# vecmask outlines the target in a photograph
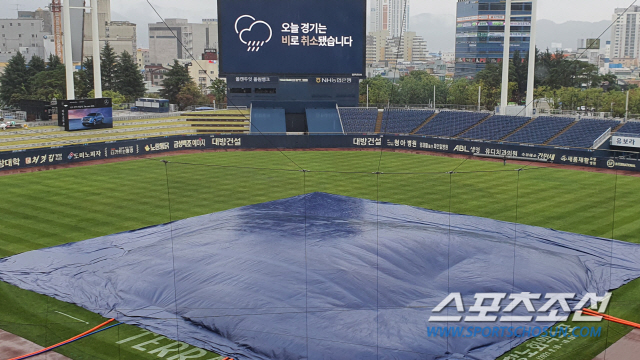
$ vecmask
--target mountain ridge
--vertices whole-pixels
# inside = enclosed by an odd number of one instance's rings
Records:
[[[576,21],[569,21],[562,23],[556,23],[553,21],[545,19],[538,20],[537,41],[537,45],[539,49],[544,50],[551,47],[552,43],[561,43],[563,48],[570,48],[576,50],[578,39],[591,38],[598,38],[612,22],[604,20],[598,22]],[[409,30],[414,31],[421,36],[427,41],[427,47],[430,52],[452,52],[455,48],[455,42],[456,20],[454,15],[448,14],[444,15],[436,14],[424,13],[410,17]],[[609,28],[601,38],[602,48],[611,38],[611,31]]]

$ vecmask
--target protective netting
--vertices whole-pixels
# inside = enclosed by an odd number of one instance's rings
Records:
[[[213,359],[219,354],[237,359],[498,359],[592,359],[629,332],[629,327],[597,321],[575,322],[575,313],[587,293],[601,298],[613,290],[604,313],[639,322],[637,297],[640,273],[639,205],[640,183],[637,177],[542,167],[537,163],[484,161],[378,151],[346,152],[299,152],[255,151],[193,154],[2,177],[4,221],[0,231],[0,301],[0,329],[45,346],[67,339],[110,317],[127,324],[61,348],[59,352],[73,359]],[[533,312],[523,302],[509,311],[514,295],[530,294]],[[546,326],[569,332],[566,337],[538,336]],[[567,294],[566,310],[561,300],[546,307],[549,294]],[[458,309],[457,293],[464,309]]]

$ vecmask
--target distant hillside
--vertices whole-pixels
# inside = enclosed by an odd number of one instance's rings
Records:
[[[410,31],[414,31],[419,35],[425,38],[427,42],[427,47],[430,52],[445,51],[445,52],[454,51],[455,43],[456,19],[454,15],[439,15],[425,13],[410,17],[409,27]]]
[[[537,44],[540,49],[550,48],[552,43],[562,43],[564,48],[576,49],[578,39],[591,38],[597,38],[612,23],[609,21],[591,22],[571,21],[559,24],[549,20],[538,20],[538,35]],[[609,29],[601,38],[603,48],[606,41],[611,40],[611,34]]]
[[[552,43],[561,43],[564,48],[576,49],[578,39],[585,38],[596,38],[610,25],[610,21],[593,22],[571,21],[559,24],[549,20],[538,20],[538,38],[537,40],[538,48],[543,49],[550,48]],[[419,35],[426,39],[429,52],[446,51],[454,51],[455,47],[455,36],[456,24],[454,15],[439,15],[425,13],[410,17],[410,31],[414,31]],[[606,41],[610,39],[610,29],[601,37],[603,46]]]

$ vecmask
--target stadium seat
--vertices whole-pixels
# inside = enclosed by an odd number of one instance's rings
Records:
[[[357,134],[370,133],[374,133],[378,114],[378,109],[374,108],[340,108],[339,111],[345,133],[353,133]]]
[[[575,121],[576,120],[572,118],[542,116],[537,118],[532,122],[512,135],[505,139],[505,141],[510,142],[534,144],[543,144]]]
[[[447,111],[442,111],[415,134],[435,136],[454,137],[477,123],[488,116],[488,113],[465,112]]]
[[[398,134],[409,134],[419,126],[426,120],[434,114],[434,111],[424,110],[394,109],[389,109],[384,112],[381,133]]]
[[[607,129],[611,128],[613,129],[620,125],[620,121],[611,120],[589,119],[582,119],[575,125],[555,139],[549,143],[551,145],[568,147],[589,148],[593,146],[594,141],[598,139]]]
[[[500,140],[528,122],[531,118],[519,116],[493,116],[459,137],[467,139],[490,140]]]
[[[626,123],[616,132],[621,134],[623,133],[632,134],[640,134],[640,122],[634,121],[630,121]]]

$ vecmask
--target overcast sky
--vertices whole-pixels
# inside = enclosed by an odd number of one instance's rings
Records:
[[[551,20],[560,23],[573,20],[594,22],[604,20],[611,20],[614,8],[619,7],[628,7],[634,0],[539,0],[539,18]],[[182,17],[198,23],[203,18],[217,18],[216,0],[150,0],[164,18]],[[146,25],[150,22],[160,21],[145,0],[111,0],[113,20],[127,20],[138,24],[139,42],[141,46],[148,43]],[[456,0],[410,0],[412,17],[421,13],[448,14],[456,15]],[[39,7],[46,7],[49,1],[43,0],[0,0],[0,18],[13,18],[17,17],[16,8],[17,3],[21,10],[33,10]]]

